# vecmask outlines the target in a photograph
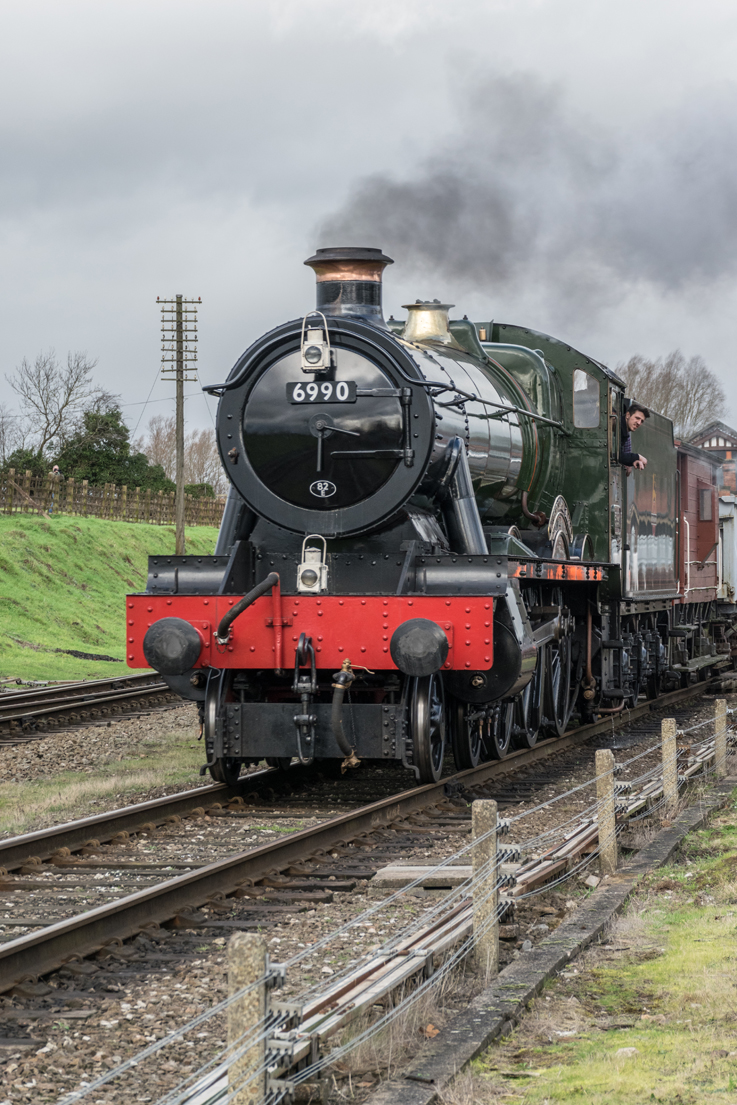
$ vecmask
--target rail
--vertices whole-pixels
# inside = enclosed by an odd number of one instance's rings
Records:
[[[172,700],[178,698],[156,674],[145,673],[102,680],[86,681],[23,691],[0,694],[0,745],[17,743],[44,735],[60,721],[76,722],[94,717],[93,711],[99,709],[124,712],[127,704],[143,703],[150,698]]]
[[[502,761],[491,762],[381,800],[257,848],[246,850],[109,903],[0,945],[0,978],[5,991],[29,975],[36,976],[53,970],[71,955],[90,955],[113,942],[130,938],[152,923],[161,924],[204,903],[213,896],[230,893],[238,886],[256,882],[303,859],[306,854],[343,844],[377,828],[385,827],[445,798],[447,784],[480,785],[513,768],[533,763],[587,740],[598,733],[614,731],[614,726],[703,693],[704,684],[675,692],[604,721],[580,728],[561,738],[544,741],[532,748],[515,752]],[[0,847],[0,861],[6,866],[49,852],[50,847],[82,848],[93,836],[99,839],[101,825],[109,815],[103,814],[91,819],[5,842]],[[129,831],[152,820],[151,811],[138,808],[131,814],[118,810],[116,832]],[[193,809],[205,802],[195,790],[184,797],[185,803],[194,803]],[[155,801],[170,804],[174,798]],[[120,828],[125,818],[129,828]],[[62,837],[73,843],[60,844]]]

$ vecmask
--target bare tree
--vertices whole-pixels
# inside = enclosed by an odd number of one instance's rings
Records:
[[[22,447],[24,443],[18,417],[5,404],[0,404],[0,462],[3,466],[11,454]]]
[[[161,465],[169,479],[174,479],[175,463],[175,416],[166,417],[159,414],[150,419],[148,426],[147,434],[135,441],[133,447],[135,451],[144,453],[151,464]]]
[[[722,418],[726,411],[726,395],[715,373],[709,369],[702,357],[697,355],[687,359],[678,349],[665,356],[652,361],[639,354],[618,365],[616,370],[625,382],[628,395],[638,400],[648,407],[672,420],[676,437],[687,437],[712,420]]]
[[[69,352],[65,366],[59,362],[54,351],[50,350],[47,354],[39,354],[33,363],[24,358],[14,375],[5,377],[19,398],[22,432],[26,442],[30,442],[39,457],[50,447],[60,448],[76,429],[86,409],[103,409],[114,397],[93,383],[92,374],[97,362],[88,358],[85,352]]]
[[[224,493],[227,482],[223,470],[215,439],[215,433],[211,430],[203,429],[198,431],[194,429],[185,439],[185,481],[189,484],[207,483],[213,487],[216,495]]]
[[[185,484],[209,483],[217,496],[225,492],[227,482],[224,474],[213,431],[207,429],[195,430],[185,433]],[[169,478],[174,479],[175,459],[175,416],[156,415],[149,422],[146,436],[135,442],[134,448],[146,455],[150,463],[161,465]]]

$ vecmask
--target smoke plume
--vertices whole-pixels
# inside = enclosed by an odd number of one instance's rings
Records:
[[[635,287],[650,287],[661,293],[708,287],[737,270],[737,197],[733,169],[737,148],[737,94],[729,89],[706,92],[670,113],[642,118],[637,127],[601,126],[570,105],[559,91],[531,75],[485,79],[464,95],[455,131],[425,159],[413,180],[376,175],[360,181],[345,206],[325,221],[319,231],[321,244],[378,244],[408,267],[484,291],[537,288],[552,308],[567,310],[610,306]]]

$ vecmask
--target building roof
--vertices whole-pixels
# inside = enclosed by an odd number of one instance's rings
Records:
[[[698,444],[703,440],[716,434],[723,436],[727,436],[737,443],[737,430],[720,421],[715,420],[688,438],[691,443]]]

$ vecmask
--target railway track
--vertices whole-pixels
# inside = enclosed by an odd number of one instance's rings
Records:
[[[0,694],[0,746],[19,743],[36,739],[60,728],[96,723],[101,718],[127,715],[136,710],[145,711],[179,699],[155,673],[146,673],[117,678],[71,683]]]
[[[34,915],[0,919],[0,926],[36,929],[0,944],[0,976],[3,990],[53,971],[66,962],[95,954],[114,959],[121,942],[158,926],[225,930],[254,929],[350,890],[400,854],[408,858],[426,844],[435,846],[445,837],[452,851],[458,847],[458,834],[471,831],[467,801],[475,797],[507,795],[507,801],[521,801],[513,782],[514,774],[527,770],[526,789],[543,788],[557,777],[567,786],[581,744],[663,709],[674,710],[703,691],[703,685],[673,693],[621,716],[573,731],[567,735],[431,784],[388,796],[325,820],[304,808],[278,815],[287,825],[260,829],[254,846],[233,850],[234,839],[247,823],[264,817],[266,810],[246,805],[238,787],[211,786],[0,842],[0,895],[28,890],[57,901],[60,890],[81,890],[90,908],[63,918]],[[207,823],[217,827],[220,855],[213,860],[192,851],[191,830]],[[159,826],[175,828],[174,848],[161,855],[147,853]],[[240,786],[268,786],[276,771],[249,775]],[[103,879],[106,892],[112,882],[113,900],[100,901]],[[547,765],[540,776],[528,774],[544,759]],[[316,824],[298,827],[312,817]],[[275,831],[280,837],[264,840]]]

